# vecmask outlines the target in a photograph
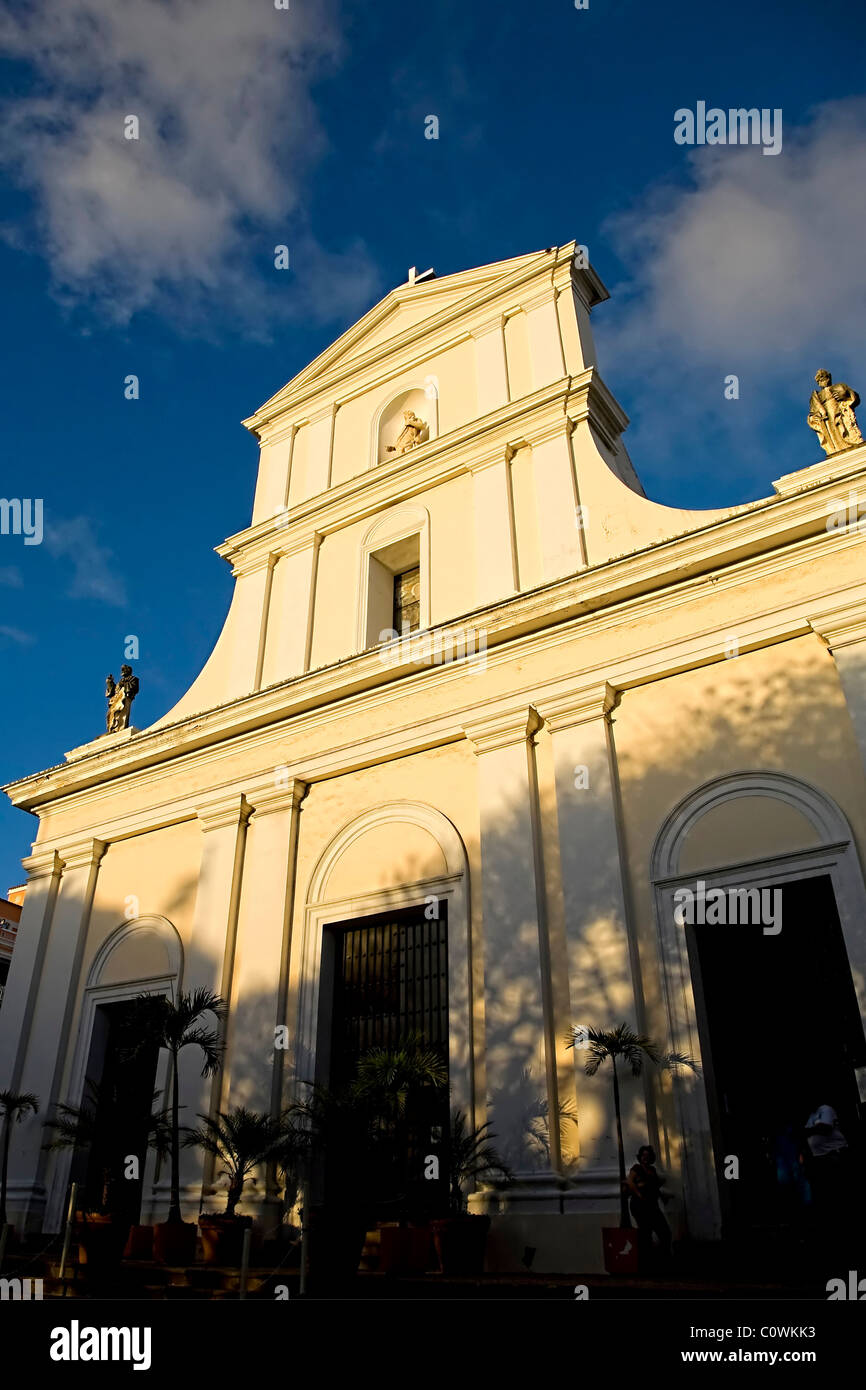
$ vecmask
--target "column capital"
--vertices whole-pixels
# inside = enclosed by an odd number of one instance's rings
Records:
[[[58,853],[63,866],[64,873],[81,869],[89,869],[98,866],[107,848],[107,842],[89,836],[59,847]]]
[[[253,808],[247,801],[243,793],[221,791],[203,797],[196,807],[196,815],[202,826],[203,831],[207,832],[233,826],[237,827],[246,823],[252,813]]]
[[[523,301],[521,306],[525,313],[530,313],[547,305],[554,306],[559,292],[549,283],[531,299]]]
[[[620,693],[605,680],[579,690],[561,694],[557,693],[539,700],[539,712],[549,730],[555,732],[597,720],[607,720],[620,699]]]
[[[277,767],[267,780],[247,789],[246,798],[251,805],[254,818],[258,820],[269,814],[285,810],[298,810],[309,789],[309,783],[288,773],[284,767]]]
[[[808,621],[812,629],[826,644],[831,651],[850,646],[866,641],[866,595],[862,595],[854,600],[809,616]]]
[[[63,861],[56,849],[34,848],[32,854],[21,859],[21,863],[28,876],[28,886],[43,878],[59,875],[63,868]]]
[[[484,324],[471,330],[471,337],[476,340],[486,336],[493,332],[499,331],[501,332],[504,326],[504,315],[500,313]]]
[[[524,438],[525,442],[530,448],[539,447],[544,444],[557,439],[567,440],[571,437],[574,427],[569,417],[563,414],[557,414],[526,428]]]
[[[541,726],[541,719],[534,707],[524,705],[517,709],[510,709],[469,721],[463,727],[464,734],[473,744],[476,755],[524,743],[532,739]]]

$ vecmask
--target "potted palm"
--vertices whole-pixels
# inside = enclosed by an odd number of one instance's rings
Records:
[[[17,1093],[11,1090],[2,1090],[0,1094],[0,1113],[3,1119],[2,1169],[0,1169],[0,1250],[5,1249],[4,1237],[8,1237],[7,1206],[8,1168],[13,1123],[20,1123],[28,1115],[38,1113],[38,1099],[33,1093]]]
[[[430,1129],[425,1120],[448,1087],[447,1064],[436,1050],[429,1047],[418,1034],[408,1037],[399,1047],[372,1049],[360,1057],[353,1086],[356,1094],[370,1106],[374,1115],[374,1137],[396,1192],[393,1201],[397,1211],[397,1222],[380,1224],[380,1269],[387,1273],[413,1273],[425,1271],[430,1261],[432,1232],[428,1220],[412,1220],[412,1208],[421,1206],[413,1189],[413,1175],[422,1158],[423,1134]]]
[[[154,1256],[159,1261],[170,1265],[191,1264],[195,1256],[196,1224],[184,1222],[180,1206],[180,1138],[179,1057],[182,1050],[191,1046],[199,1048],[203,1056],[201,1076],[212,1076],[220,1067],[222,1056],[221,1027],[226,1007],[224,1000],[209,989],[199,988],[190,993],[180,992],[176,1002],[162,995],[141,995],[138,1000],[142,1047],[154,1043],[168,1052],[171,1078],[171,1107],[169,1123],[170,1199],[167,1220],[154,1227]],[[205,1018],[209,1013],[215,1019],[217,1027],[207,1025]]]
[[[251,1175],[259,1165],[286,1158],[291,1126],[287,1115],[274,1117],[236,1106],[214,1117],[201,1115],[202,1125],[190,1133],[185,1142],[200,1147],[215,1157],[221,1166],[220,1176],[228,1179],[226,1207],[223,1213],[201,1213],[199,1219],[204,1263],[238,1264],[241,1257],[244,1230],[252,1224],[252,1217],[239,1215],[236,1209],[247,1181],[256,1182]]]
[[[479,1274],[483,1271],[486,1243],[490,1225],[490,1216],[469,1213],[466,1186],[481,1177],[496,1178],[507,1181],[511,1176],[510,1170],[493,1146],[489,1121],[476,1128],[469,1128],[464,1112],[455,1109],[451,1115],[444,1156],[449,1185],[449,1216],[432,1221],[433,1237],[441,1271],[444,1275]]]
[[[697,1071],[697,1065],[687,1055],[676,1053],[662,1053],[659,1047],[646,1036],[636,1034],[625,1022],[611,1029],[573,1027],[568,1035],[567,1047],[588,1049],[589,1055],[584,1068],[587,1076],[595,1076],[606,1060],[611,1062],[617,1141],[620,1197],[620,1227],[602,1228],[605,1269],[610,1273],[632,1273],[638,1271],[638,1247],[629,1214],[618,1065],[628,1070],[633,1078],[640,1077],[646,1060],[663,1071],[676,1071],[681,1065]]]

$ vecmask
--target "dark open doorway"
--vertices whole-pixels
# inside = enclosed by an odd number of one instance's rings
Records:
[[[807,1119],[820,1103],[833,1105],[851,1147],[860,1146],[861,1128],[855,1068],[866,1063],[866,1044],[831,881],[827,875],[786,883],[782,888],[781,932],[766,935],[761,924],[686,926],[697,1009],[724,1224],[728,1231],[799,1229],[809,1220],[808,1165],[798,1161]],[[739,1158],[739,1178],[725,1177],[726,1157]]]
[[[95,1011],[83,1102],[94,1114],[90,1144],[75,1155],[72,1178],[80,1183],[79,1201],[92,1211],[108,1206],[117,1218],[132,1224],[139,1221],[159,1047],[142,1043],[136,1023],[140,1018],[135,1001],[122,1001],[98,1006]],[[138,1161],[138,1178],[124,1175],[134,1167],[126,1161],[134,1156]]]
[[[404,910],[331,925],[325,933],[322,979],[323,1012],[319,1031],[318,1078],[336,1092],[354,1079],[360,1058],[374,1049],[395,1050],[416,1041],[437,1054],[447,1070],[448,1042],[447,903],[442,901]],[[441,1154],[449,1116],[448,1088],[443,1091],[423,1091],[413,1096],[407,1122],[409,1151],[407,1163],[399,1162],[399,1171],[377,1173],[377,1213],[382,1220],[409,1209],[416,1213],[441,1210],[447,1199],[446,1176],[432,1183],[424,1179],[424,1155],[431,1151]],[[340,1166],[346,1155],[330,1155],[324,1173],[324,1198],[340,1184]]]

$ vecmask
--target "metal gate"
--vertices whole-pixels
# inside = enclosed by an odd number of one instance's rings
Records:
[[[439,1051],[447,1065],[448,1055],[447,925],[446,902],[438,902],[438,919],[427,920],[424,906],[334,927],[336,940],[335,983],[332,1022],[331,1084],[340,1083],[352,1075],[359,1056],[373,1048],[396,1048],[414,1034],[421,1034],[429,1047]]]

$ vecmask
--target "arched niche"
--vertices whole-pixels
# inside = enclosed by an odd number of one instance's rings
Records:
[[[425,380],[404,388],[386,399],[376,412],[373,420],[372,443],[372,466],[397,458],[400,452],[399,438],[404,425],[404,413],[409,412],[424,424],[424,428],[417,438],[417,445],[439,436],[438,385],[435,377],[428,376]]]
[[[144,916],[123,923],[110,934],[95,956],[88,978],[88,989],[103,989],[132,984],[146,986],[149,981],[179,981],[182,973],[183,961],[183,947],[179,935],[171,922],[160,916]]]
[[[439,900],[447,903],[448,947],[449,1067],[453,1105],[471,1113],[473,1097],[470,1061],[472,1019],[469,964],[470,882],[466,849],[454,824],[434,807],[415,801],[396,801],[364,811],[341,828],[323,850],[309,881],[296,969],[299,977],[297,1012],[295,1074],[302,1078],[315,1077],[320,1025],[327,1021],[327,1007],[321,991],[324,933],[330,924],[354,921]]]

